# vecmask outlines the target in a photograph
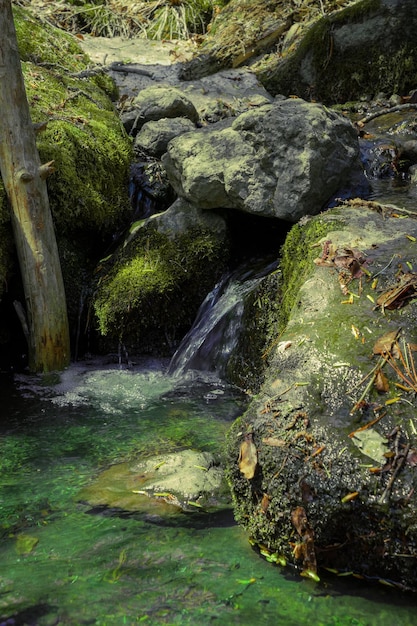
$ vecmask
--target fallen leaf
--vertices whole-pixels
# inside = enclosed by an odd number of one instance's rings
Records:
[[[262,442],[267,445],[277,447],[283,447],[288,443],[283,439],[282,439],[271,437],[265,437],[267,438],[263,438]]]
[[[388,379],[385,374],[380,370],[382,369],[378,369],[375,375],[374,384],[374,385],[378,392],[385,393],[389,391],[389,384]]]
[[[376,342],[373,347],[373,354],[379,354],[384,356],[390,354],[397,339],[402,329],[398,329],[396,330],[390,331],[381,336]]]
[[[254,477],[258,462],[257,451],[256,447],[253,441],[253,437],[252,433],[248,433],[243,441],[240,446],[239,458],[238,460],[240,472],[249,480]]]

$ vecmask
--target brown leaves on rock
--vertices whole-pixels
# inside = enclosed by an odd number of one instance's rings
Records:
[[[319,578],[317,574],[317,564],[314,543],[314,533],[308,521],[304,507],[298,506],[291,513],[291,520],[293,525],[301,538],[301,543],[296,543],[293,547],[293,551],[294,557],[298,560],[302,560],[302,565],[303,569],[300,575],[319,581]]]
[[[396,358],[398,358],[398,346],[396,342],[401,331],[401,329],[397,329],[388,332],[378,338],[373,347],[373,354],[379,354],[385,356],[391,354]]]
[[[401,274],[397,283],[379,296],[377,300],[377,304],[382,310],[387,309],[391,310],[400,308],[411,298],[417,295],[417,274],[409,272],[410,273]]]
[[[253,441],[253,434],[251,433],[246,434],[243,442],[241,443],[240,448],[238,463],[240,472],[244,475],[246,479],[250,480],[254,477],[258,462],[258,458],[257,451],[256,447]]]
[[[323,250],[321,256],[313,261],[317,266],[331,267],[337,270],[339,281],[343,294],[347,296],[349,283],[355,278],[360,278],[365,273],[370,273],[364,267],[366,259],[362,252],[356,248],[338,247],[328,239],[323,243]]]

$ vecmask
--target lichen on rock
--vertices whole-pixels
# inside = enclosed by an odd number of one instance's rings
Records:
[[[412,386],[404,387],[402,357],[413,380],[410,346],[416,341],[414,287],[400,308],[381,309],[381,295],[395,283],[398,266],[391,267],[392,256],[401,247],[400,273],[408,274],[413,252],[412,234],[416,232],[415,219],[405,216],[399,220],[395,208],[384,210],[381,204],[357,200],[342,205],[295,227],[304,234],[306,264],[300,269],[296,258],[291,260],[291,273],[286,270],[290,256],[284,254],[282,296],[287,298],[284,330],[269,348],[269,362],[264,384],[247,411],[233,426],[229,434],[227,471],[232,490],[237,520],[244,526],[254,542],[303,569],[305,555],[298,547],[300,536],[292,520],[294,511],[302,507],[314,538],[314,548],[318,566],[357,573],[364,576],[389,579],[404,588],[416,588],[415,558],[417,550],[414,454],[417,444]],[[360,250],[364,259],[360,269],[349,277],[338,263],[324,263],[327,247],[333,245],[338,250]],[[238,466],[239,451],[247,433],[251,434],[257,453],[257,467],[252,479],[245,478]],[[399,353],[394,356],[375,347],[382,336],[396,329]],[[375,373],[382,368],[388,380],[386,389],[376,385]],[[292,280],[298,273],[303,277],[301,281]],[[372,440],[364,441],[364,430]]]
[[[300,99],[283,99],[243,113],[230,122],[224,121],[199,133],[186,133],[172,139],[162,160],[172,185],[178,194],[201,208],[234,208],[261,216],[274,217],[296,223],[303,215],[318,213],[333,194],[344,185],[351,175],[360,172],[358,134],[346,118],[317,104],[308,103]]]

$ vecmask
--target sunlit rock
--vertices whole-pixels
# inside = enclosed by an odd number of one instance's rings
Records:
[[[172,507],[186,511],[229,507],[229,500],[223,479],[223,471],[210,453],[184,450],[179,452],[150,458],[144,461],[114,465],[100,474],[95,482],[82,490],[78,498],[93,506],[104,506],[108,508],[159,514],[172,513]]]
[[[295,222],[304,215],[318,213],[329,198],[345,183],[349,176],[360,171],[357,132],[346,118],[318,104],[308,103],[300,99],[284,99],[241,114],[232,122],[222,122],[220,127],[211,128],[199,133],[186,133],[168,143],[168,152],[162,159],[172,185],[178,194],[203,209],[234,208],[261,216],[274,217]]]
[[[318,575],[311,571],[312,541],[319,572],[324,567],[392,581],[401,588],[417,588],[417,512],[416,485],[417,431],[415,423],[417,378],[415,306],[417,275],[414,270],[416,223],[399,207],[356,199],[292,228],[283,248],[283,277],[278,314],[279,342],[273,340],[265,353],[269,360],[265,383],[245,414],[235,423],[230,432],[227,471],[232,489],[236,517],[262,551],[267,546],[267,557],[297,564],[304,576]],[[253,476],[243,474],[239,463],[242,447],[249,436],[257,462]],[[294,525],[295,513],[301,508],[304,530]]]

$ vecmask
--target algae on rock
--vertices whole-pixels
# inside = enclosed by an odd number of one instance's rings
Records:
[[[285,327],[269,348],[269,362],[264,384],[244,415],[235,422],[229,434],[227,472],[233,495],[236,519],[266,554],[301,567],[305,575],[309,575],[293,516],[299,507],[303,508],[314,538],[314,549],[318,565],[371,577],[390,579],[402,588],[417,588],[417,546],[414,454],[417,448],[414,393],[385,361],[392,357],[373,353],[375,344],[385,333],[402,330],[397,349],[407,356],[410,372],[412,355],[407,346],[416,343],[415,311],[416,301],[411,297],[403,307],[383,310],[376,304],[380,294],[396,284],[396,273],[407,274],[414,263],[415,220],[409,217],[398,219],[401,209],[382,214],[381,205],[356,200],[315,217],[304,226],[296,225],[295,241],[300,242],[300,231],[304,229],[309,248],[303,252],[307,262],[300,272],[296,261],[290,273],[284,268],[292,245],[284,246],[283,281],[280,298],[288,297]],[[321,262],[330,244],[343,251],[359,249],[366,260],[358,277],[352,276],[347,288],[342,268]],[[248,480],[239,469],[239,452],[249,432],[256,450],[257,464],[254,477]],[[378,368],[383,369],[388,381],[388,391],[382,391],[372,383]],[[366,446],[356,431],[369,431],[375,446]],[[300,284],[293,279],[299,274],[303,275]],[[398,254],[398,264],[389,262]],[[321,261],[313,263],[313,255]]]

